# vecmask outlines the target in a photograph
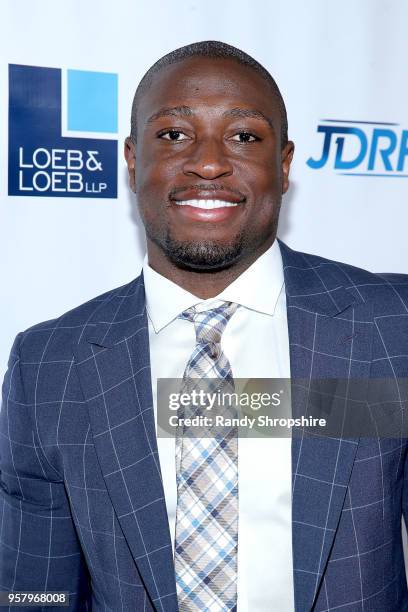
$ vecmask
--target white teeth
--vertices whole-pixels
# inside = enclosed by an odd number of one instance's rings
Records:
[[[198,208],[203,209],[214,209],[218,208],[227,207],[237,206],[237,203],[229,202],[216,199],[191,199],[193,200],[178,201],[174,202],[178,205],[183,206],[189,206]]]

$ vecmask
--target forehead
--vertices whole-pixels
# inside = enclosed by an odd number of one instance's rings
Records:
[[[141,96],[138,107],[138,120],[142,125],[151,113],[165,106],[187,106],[212,110],[230,108],[240,106],[258,110],[271,117],[276,119],[277,111],[276,97],[269,83],[256,70],[249,66],[241,64],[234,59],[195,57],[179,61],[163,68],[153,75],[152,80],[146,91]]]

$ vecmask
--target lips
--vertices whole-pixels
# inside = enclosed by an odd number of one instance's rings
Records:
[[[171,198],[172,208],[181,218],[192,221],[213,222],[219,222],[231,219],[235,216],[242,210],[246,198],[241,193],[224,188],[219,188],[216,186],[197,186],[178,189],[174,191]]]
[[[225,189],[215,189],[211,188],[203,189],[186,188],[181,191],[172,195],[171,199],[176,202],[181,202],[191,200],[218,200],[226,202],[241,203],[245,200],[245,197],[240,193]]]
[[[188,206],[205,210],[212,210],[221,208],[226,207],[234,207],[240,205],[236,202],[231,202],[222,200],[214,199],[194,199],[190,200],[183,200],[175,201],[175,204],[179,206]]]
[[[171,208],[176,215],[179,221],[185,221],[213,223],[219,223],[227,220],[232,221],[234,217],[240,214],[243,209],[243,205],[235,202],[230,202],[221,200],[197,199],[190,200],[174,201]]]

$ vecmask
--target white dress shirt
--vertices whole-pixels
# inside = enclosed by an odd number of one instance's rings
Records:
[[[282,260],[278,244],[276,240],[272,246],[232,283],[216,297],[204,301],[152,270],[145,256],[143,267],[148,315],[152,387],[155,415],[157,420],[157,378],[181,378],[196,344],[194,323],[176,318],[184,310],[199,303],[199,309],[210,309],[214,301],[221,300],[236,302],[241,305],[228,323],[221,339],[222,349],[229,360],[234,378],[290,378],[289,346]],[[238,547],[238,612],[263,612],[271,610],[282,612],[294,612],[291,510],[291,438],[239,438],[239,518]],[[174,545],[177,497],[174,438],[159,438],[157,442],[173,549]]]

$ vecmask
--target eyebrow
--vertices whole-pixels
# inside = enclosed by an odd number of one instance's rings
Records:
[[[247,117],[257,119],[266,122],[273,130],[274,128],[272,120],[259,110],[239,108],[237,107],[224,112],[223,115],[224,116],[240,117],[247,118]]]
[[[270,128],[274,129],[272,120],[259,110],[241,108],[237,107],[223,112],[223,117],[233,117],[254,118],[266,122]],[[183,104],[182,106],[166,107],[161,108],[150,116],[147,121],[147,123],[151,123],[162,117],[173,116],[190,116],[194,115],[194,111],[189,107]]]
[[[190,116],[194,114],[191,108],[183,105],[183,106],[168,107],[164,107],[160,109],[148,118],[147,123],[151,123],[158,119],[162,117],[171,116]]]

